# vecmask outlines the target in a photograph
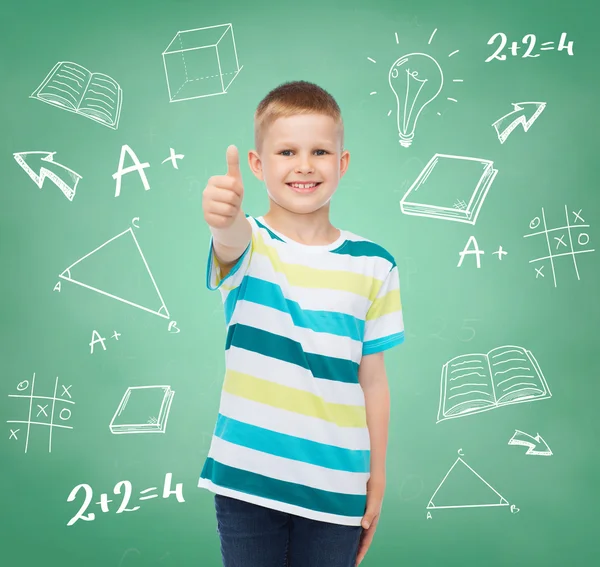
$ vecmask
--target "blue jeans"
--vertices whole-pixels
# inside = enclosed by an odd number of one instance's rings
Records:
[[[220,538],[221,552],[224,567],[355,567],[357,552],[362,530],[362,526],[349,526],[308,519],[288,513],[282,512],[221,495],[215,494],[215,505],[217,521],[217,530]]]

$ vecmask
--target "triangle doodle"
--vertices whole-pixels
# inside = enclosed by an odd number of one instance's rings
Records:
[[[435,491],[429,501],[426,509],[455,508],[466,508],[508,506],[508,501],[500,494],[461,458],[459,457],[450,468],[448,472]]]
[[[93,250],[72,264],[58,276],[65,280],[169,320],[170,315],[133,231],[131,227]],[[139,298],[135,301],[125,298],[132,296]]]

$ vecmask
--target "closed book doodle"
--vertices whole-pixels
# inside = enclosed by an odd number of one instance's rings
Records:
[[[404,214],[451,220],[464,223],[475,224],[480,210],[490,187],[497,173],[491,160],[440,154],[436,153],[430,160],[399,203]]]
[[[129,387],[125,393],[110,423],[110,429],[113,434],[138,433],[164,433],[166,428],[174,391],[168,386],[142,386],[140,387]]]

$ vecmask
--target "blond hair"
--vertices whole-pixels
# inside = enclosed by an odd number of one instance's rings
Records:
[[[299,114],[321,114],[332,117],[338,126],[341,136],[341,145],[343,149],[344,133],[344,127],[340,109],[334,98],[326,91],[315,84],[304,81],[292,81],[281,84],[269,92],[260,102],[255,113],[254,126],[255,148],[260,152],[263,138],[268,127],[277,119],[281,117],[287,117]]]

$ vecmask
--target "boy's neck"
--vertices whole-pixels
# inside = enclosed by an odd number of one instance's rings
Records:
[[[327,245],[336,241],[340,235],[340,231],[332,225],[329,219],[329,211],[324,207],[318,211],[308,214],[298,214],[283,210],[277,210],[272,207],[263,217],[266,223],[276,231],[293,240],[302,244],[318,246]]]

